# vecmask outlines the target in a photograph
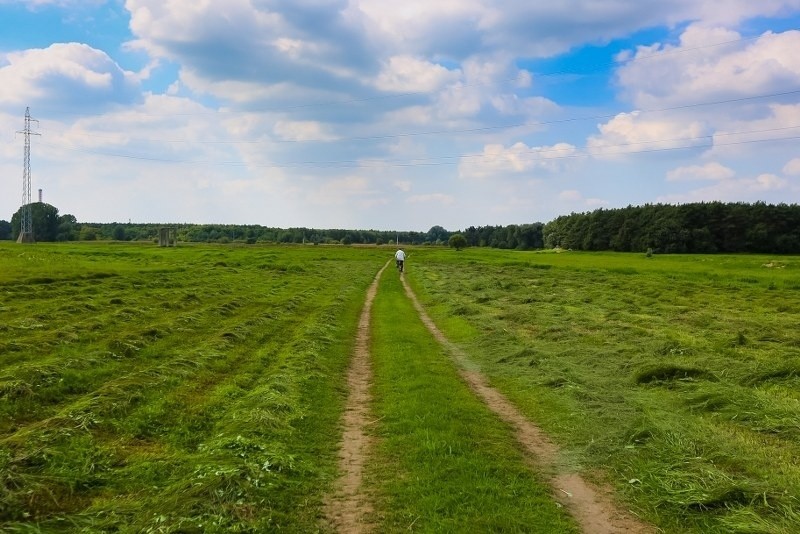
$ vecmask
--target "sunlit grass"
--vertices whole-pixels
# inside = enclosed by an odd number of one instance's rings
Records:
[[[338,423],[346,394],[344,376],[366,287],[393,251],[372,248],[187,246],[164,250],[150,245],[70,244],[25,246],[0,243],[0,530],[162,532],[307,531],[322,529],[320,504],[335,478]],[[547,253],[419,248],[410,255],[407,275],[439,324],[522,410],[560,441],[566,460],[592,477],[610,482],[630,506],[668,532],[793,532],[798,524],[800,409],[800,259],[791,257]],[[473,523],[511,530],[538,523],[511,505],[522,502],[551,514],[506,430],[469,393],[408,306],[392,270],[385,279],[376,302],[376,432],[383,442],[374,478],[380,496],[379,517],[387,529],[447,530]]]
[[[537,473],[528,466],[514,441],[513,432],[485,406],[459,377],[452,361],[424,326],[403,290],[396,273],[391,271],[384,274],[374,308],[374,335],[372,345],[375,368],[375,412],[374,433],[378,440],[373,462],[368,465],[371,485],[377,488],[376,532],[418,531],[427,532],[576,532],[576,527],[552,499],[550,489]]]
[[[309,247],[248,247],[190,246],[167,249],[141,245],[5,245],[0,245],[0,505],[0,530],[38,528],[44,531],[199,532],[261,531],[282,528],[299,532],[320,529],[322,499],[335,477],[338,423],[345,396],[344,375],[351,352],[357,319],[367,286],[389,252],[376,249]]]
[[[800,284],[800,259],[792,257],[742,256],[652,256],[631,254],[543,253],[420,250],[407,274],[441,327],[457,341],[505,393],[558,440],[574,464],[593,476],[609,481],[632,506],[667,531],[724,532],[792,532],[798,527],[800,472],[794,459],[800,455],[800,406],[798,364],[800,360]]]

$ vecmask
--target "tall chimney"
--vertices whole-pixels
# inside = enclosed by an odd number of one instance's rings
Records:
[[[40,188],[39,190],[38,188],[38,197],[39,203],[42,203],[42,197],[43,199],[42,191],[44,191]]]

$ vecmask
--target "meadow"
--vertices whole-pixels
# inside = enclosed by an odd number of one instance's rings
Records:
[[[352,349],[352,339],[365,290],[388,253],[384,250],[316,247],[265,247],[183,246],[165,250],[151,245],[21,245],[0,244],[0,530],[56,532],[223,532],[276,530],[313,531],[319,528],[322,500],[335,477],[339,419],[346,392],[343,378]]]
[[[165,250],[149,244],[82,243],[21,245],[0,242],[0,530],[11,532],[309,532],[330,530],[321,510],[336,481],[340,419],[347,394],[345,376],[367,287],[394,251],[391,247],[185,245]],[[437,324],[485,375],[563,448],[561,463],[613,488],[625,507],[667,532],[794,532],[800,524],[800,415],[800,258],[533,252],[412,248],[405,275]],[[460,531],[475,527],[498,531],[574,532],[577,527],[553,501],[544,478],[532,472],[510,430],[484,407],[457,376],[456,365],[425,329],[403,293],[396,271],[385,271],[374,303],[371,347],[374,370],[372,437],[365,490],[374,503],[370,521],[377,531]]]
[[[800,261],[797,257],[672,255],[647,257],[643,254],[485,252],[469,249],[462,252],[423,250],[413,252],[408,277],[442,330],[466,352],[492,382],[556,440],[564,450],[562,461],[614,487],[621,499],[638,514],[668,532],[796,532],[800,526],[800,330]]]
[[[370,426],[377,443],[367,466],[367,484],[375,502],[376,532],[485,532],[572,533],[581,532],[564,509],[555,502],[543,476],[533,472],[507,426],[494,415],[459,377],[456,366],[446,351],[427,330],[403,290],[396,272],[384,272],[374,308],[372,349],[374,364],[374,415],[376,424]]]

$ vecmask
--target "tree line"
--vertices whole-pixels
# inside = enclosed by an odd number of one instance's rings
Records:
[[[561,216],[547,223],[514,224],[503,226],[473,226],[453,232],[436,225],[426,232],[298,228],[279,228],[254,225],[126,223],[79,223],[73,214],[59,215],[57,208],[45,203],[31,203],[34,234],[37,241],[83,241],[104,240],[127,241],[157,241],[159,229],[165,226],[175,226],[178,240],[186,242],[245,243],[379,244],[398,243],[409,245],[446,245],[454,234],[463,236],[466,246],[526,250],[558,247],[572,250],[671,253],[691,253],[740,252],[800,254],[800,206],[783,204],[710,202],[678,205],[654,204],[616,209],[604,209]],[[10,222],[0,220],[0,239],[14,239],[19,233],[20,210],[16,212]]]
[[[556,218],[544,227],[545,246],[592,251],[610,250],[623,252],[650,251],[657,253],[771,253],[800,254],[800,206],[783,204],[771,205],[761,202],[751,204],[743,203],[704,202],[679,205],[658,204],[607,210],[599,209],[589,213],[573,214]]]
[[[195,224],[153,223],[81,223],[71,214],[59,215],[58,209],[50,204],[37,202],[30,205],[34,235],[37,241],[88,241],[103,240],[126,241],[157,241],[160,229],[164,227],[176,227],[177,240],[185,242],[244,243],[252,244],[257,243],[373,244],[383,244],[397,242],[416,245],[429,244],[446,244],[452,233],[437,225],[427,232],[366,230],[295,228],[279,228],[256,225]],[[0,240],[14,240],[20,231],[21,208],[12,217],[11,222],[0,220]]]

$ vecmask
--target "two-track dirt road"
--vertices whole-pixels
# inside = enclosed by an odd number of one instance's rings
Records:
[[[631,513],[619,507],[613,500],[611,491],[589,483],[579,473],[565,471],[558,461],[560,454],[559,449],[540,428],[530,421],[498,390],[490,386],[486,377],[476,370],[465,354],[447,339],[430,318],[402,274],[401,279],[406,293],[429,331],[456,363],[463,380],[480,399],[501,419],[513,429],[515,438],[525,451],[530,468],[544,474],[549,480],[554,498],[569,511],[583,531],[590,534],[633,533],[655,532],[654,528],[641,521]],[[364,429],[371,423],[369,414],[371,400],[369,390],[372,376],[369,351],[370,323],[372,303],[378,290],[379,282],[387,263],[376,276],[368,290],[359,323],[356,344],[348,377],[349,395],[342,423],[343,433],[339,457],[340,476],[334,493],[326,502],[326,518],[338,532],[356,533],[378,531],[378,527],[367,522],[372,507],[362,485],[363,471],[369,460],[370,440]]]

